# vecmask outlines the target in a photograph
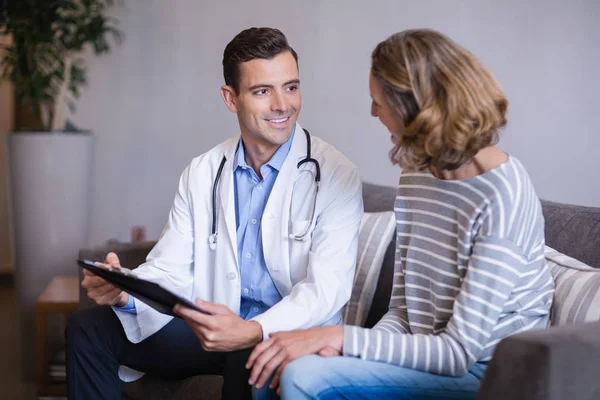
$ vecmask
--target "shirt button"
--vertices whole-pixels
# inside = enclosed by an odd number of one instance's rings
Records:
[[[232,272],[229,272],[227,276],[229,280],[234,280],[236,277],[237,276],[236,273]]]
[[[257,185],[257,189],[260,190],[262,189],[262,185],[258,184],[260,185]]]
[[[259,308],[258,307],[254,307],[254,312],[259,312]]]
[[[251,257],[251,254],[250,253],[246,253],[245,257],[248,259],[252,258]]]
[[[248,288],[244,288],[244,290],[243,290],[245,294],[248,294],[249,293],[249,289]]]
[[[256,224],[257,223],[257,219],[253,219],[251,220],[252,224]]]

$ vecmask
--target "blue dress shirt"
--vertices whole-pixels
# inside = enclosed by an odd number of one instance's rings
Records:
[[[243,142],[240,141],[233,166],[234,172],[236,224],[238,251],[238,261],[241,278],[241,299],[240,316],[245,319],[250,319],[264,312],[282,299],[267,269],[262,244],[262,236],[261,221],[265,207],[280,170],[289,152],[294,134],[294,131],[287,142],[281,145],[269,161],[260,168],[262,181],[254,170],[246,163]]]

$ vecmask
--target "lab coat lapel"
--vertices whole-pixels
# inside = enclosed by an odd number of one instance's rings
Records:
[[[221,215],[225,216],[224,220],[226,227],[225,233],[229,236],[229,241],[231,244],[232,257],[236,260],[236,265],[239,265],[237,243],[235,208],[234,185],[233,162],[238,144],[240,140],[240,135],[238,135],[226,144],[224,151],[224,155],[227,159],[221,175],[218,193],[219,201],[218,201],[221,206]]]
[[[305,133],[297,123],[290,150],[279,172],[265,208],[262,221],[263,250],[267,267],[271,273],[272,278],[278,288],[291,288],[291,281],[289,271],[290,266],[289,253],[289,209],[294,185],[299,173],[296,165],[304,156],[306,152],[306,142]]]

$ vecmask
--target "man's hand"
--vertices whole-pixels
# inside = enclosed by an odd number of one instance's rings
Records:
[[[92,273],[86,269],[83,270],[84,277],[81,286],[87,290],[87,295],[99,305],[112,305],[123,306],[127,304],[130,296],[125,292]],[[120,267],[120,261],[115,253],[111,252],[106,256],[105,263],[115,267]]]
[[[252,347],[261,341],[263,337],[262,327],[257,321],[246,321],[234,313],[224,305],[219,305],[197,299],[195,302],[198,307],[211,315],[204,314],[181,305],[174,306],[174,312],[181,316],[190,326],[194,332],[199,338],[203,348],[208,351],[234,351]]]
[[[300,357],[311,354],[318,354],[325,356],[342,355],[343,345],[343,326],[329,326],[304,330],[285,332],[279,332],[271,334],[269,339],[257,345],[251,354],[246,367],[252,369],[249,381],[250,386],[256,384],[256,388],[261,388],[275,371],[274,376],[269,387],[273,389],[278,387],[280,376],[285,366],[292,361]]]

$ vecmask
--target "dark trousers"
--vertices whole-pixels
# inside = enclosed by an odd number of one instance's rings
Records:
[[[127,339],[121,324],[111,307],[105,306],[78,311],[71,316],[66,330],[67,348],[67,383],[69,400],[120,399],[121,382],[118,376],[119,365],[124,365],[152,376],[168,379],[178,380],[197,375],[210,374],[223,375],[224,381],[222,396],[223,400],[252,399],[251,388],[248,384],[250,371],[244,367],[252,349],[224,353],[205,351],[188,324],[176,317],[158,332],[137,344],[133,344]]]

